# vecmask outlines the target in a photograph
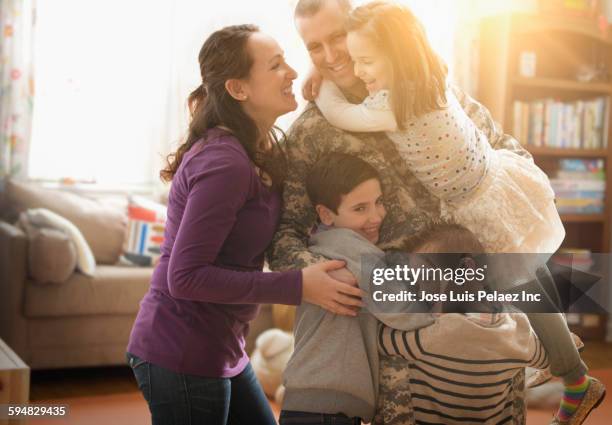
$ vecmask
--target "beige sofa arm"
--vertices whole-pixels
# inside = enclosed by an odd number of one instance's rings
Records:
[[[20,229],[8,223],[0,221],[0,336],[19,356],[26,352],[27,324],[23,314],[25,283],[27,276],[27,237]]]

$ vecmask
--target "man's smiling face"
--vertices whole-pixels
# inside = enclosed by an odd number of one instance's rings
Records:
[[[353,62],[348,52],[346,41],[346,32],[344,28],[344,23],[347,17],[345,12],[336,1],[326,1],[316,13],[311,16],[296,16],[296,26],[307,48],[313,64],[322,75],[336,84],[340,88],[348,91],[361,86],[360,80],[354,75]]]

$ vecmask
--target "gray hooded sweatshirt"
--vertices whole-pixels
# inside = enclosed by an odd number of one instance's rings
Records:
[[[298,308],[294,328],[295,348],[284,374],[285,395],[282,408],[286,410],[333,414],[343,413],[349,417],[359,417],[366,422],[370,422],[374,416],[378,390],[379,360],[377,346],[377,332],[378,320],[395,329],[411,330],[430,325],[434,320],[427,307],[419,303],[398,303],[393,312],[380,313],[372,309],[362,309],[356,317],[336,315],[315,305],[303,302]],[[389,264],[384,252],[357,233],[348,229],[330,228],[312,235],[308,248],[313,252],[334,259],[345,260],[348,269],[358,278],[360,288],[366,292],[366,306],[372,294],[369,278],[373,267],[394,267]]]

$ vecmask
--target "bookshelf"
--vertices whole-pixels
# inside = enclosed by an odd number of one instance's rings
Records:
[[[479,100],[489,109],[493,117],[531,153],[536,163],[550,178],[557,195],[557,204],[567,235],[562,248],[583,250],[594,253],[609,253],[612,221],[612,130],[610,124],[612,120],[612,27],[603,28],[594,21],[584,18],[539,15],[507,14],[487,18],[482,22],[480,30]],[[605,318],[586,317],[587,327],[579,320],[573,323],[575,330],[583,337],[600,339],[604,337],[606,328]],[[567,170],[581,164],[589,167],[597,176],[582,172],[572,174]],[[567,200],[564,184],[575,191]],[[582,187],[582,178],[595,178],[598,183],[588,182]]]
[[[541,147],[526,145],[525,148],[535,157],[558,157],[565,158],[569,157],[574,158],[606,158],[608,153],[606,149],[587,149],[559,148]]]
[[[560,91],[573,91],[599,93],[612,93],[612,86],[607,84],[587,83],[576,81],[569,81],[561,79],[549,78],[536,78],[514,77],[512,80],[512,84],[517,87],[538,88],[549,88]]]

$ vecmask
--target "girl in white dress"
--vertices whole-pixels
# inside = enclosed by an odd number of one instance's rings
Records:
[[[336,127],[355,132],[385,132],[421,183],[434,195],[440,199],[443,217],[467,228],[477,235],[487,252],[554,253],[564,239],[565,232],[554,203],[554,194],[547,177],[531,160],[504,149],[496,150],[492,148],[486,136],[465,113],[447,82],[447,68],[430,46],[420,23],[407,8],[383,2],[373,2],[354,10],[349,17],[347,40],[348,50],[355,64],[355,74],[365,82],[369,95],[362,104],[350,104],[339,89],[330,81],[323,81],[316,103],[327,120]]]
[[[493,150],[486,136],[465,113],[447,82],[447,68],[430,46],[420,23],[407,8],[382,1],[375,1],[352,10],[347,25],[347,47],[355,65],[355,73],[365,84],[370,95],[359,105],[349,103],[340,90],[331,82],[323,81],[316,103],[327,120],[340,129],[358,132],[385,132],[395,145],[399,154],[422,184],[441,201],[442,215],[444,219],[464,226],[476,236],[487,253],[528,253],[553,254],[564,240],[565,232],[554,203],[554,194],[547,177],[531,160],[504,149]],[[542,341],[550,360],[552,373],[563,378],[565,389],[561,404],[551,424],[579,425],[605,396],[605,385],[586,374],[586,367],[579,357],[561,314],[529,314],[529,321]]]

